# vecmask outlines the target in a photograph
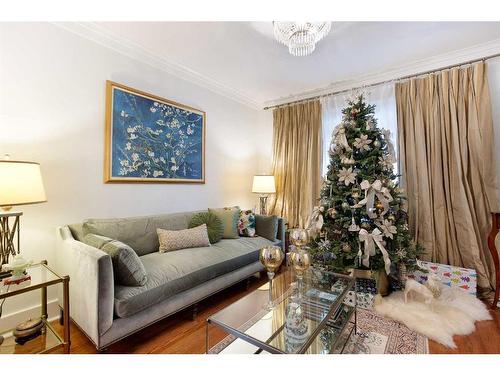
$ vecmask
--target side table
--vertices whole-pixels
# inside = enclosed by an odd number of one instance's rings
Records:
[[[21,294],[36,290],[40,290],[41,300],[41,312],[40,317],[44,323],[41,334],[37,337],[21,345],[16,343],[14,337],[10,334],[14,327],[9,331],[3,333],[5,339],[0,346],[0,354],[26,354],[49,353],[62,348],[65,354],[70,354],[70,328],[69,305],[69,276],[60,276],[49,267],[46,260],[28,267],[27,272],[31,279],[18,285],[4,285],[3,280],[0,283],[0,301]],[[47,305],[47,287],[58,284],[62,284],[63,290],[62,312],[62,317],[64,328],[62,338],[56,331],[48,320]]]

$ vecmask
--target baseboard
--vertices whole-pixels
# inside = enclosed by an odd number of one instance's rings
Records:
[[[40,317],[41,312],[41,308],[40,304],[34,306],[9,314],[4,314],[0,320],[0,332],[10,331],[18,324],[31,318]],[[55,299],[49,300],[47,304],[48,320],[51,321],[58,319],[60,314],[59,309],[58,300],[56,297]]]

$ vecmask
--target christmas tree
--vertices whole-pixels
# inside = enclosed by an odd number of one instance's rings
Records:
[[[336,271],[341,271],[351,268],[369,269],[389,273],[399,264],[404,264],[407,269],[416,268],[416,256],[422,251],[421,247],[414,243],[408,228],[408,217],[404,209],[405,197],[397,182],[398,175],[394,174],[395,153],[389,131],[379,128],[374,113],[375,106],[366,104],[362,95],[348,102],[348,106],[342,110],[342,121],[334,130],[329,151],[330,162],[321,193],[320,204],[315,208],[310,221],[310,229],[316,234],[310,245],[310,251],[314,264]]]

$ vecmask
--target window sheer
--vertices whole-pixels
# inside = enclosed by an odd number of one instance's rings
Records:
[[[368,88],[362,91],[356,92],[352,91],[322,98],[321,100],[322,108],[322,126],[323,144],[322,167],[322,176],[326,175],[329,162],[329,154],[328,152],[333,130],[341,122],[342,116],[341,111],[346,105],[348,99],[358,93],[364,93],[367,103],[375,105],[375,116],[378,122],[379,127],[390,130],[393,144],[397,155],[397,116],[394,83],[389,83]],[[397,174],[397,165],[395,165],[395,171]]]

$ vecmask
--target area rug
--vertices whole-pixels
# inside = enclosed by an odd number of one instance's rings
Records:
[[[428,341],[426,337],[411,330],[404,325],[392,320],[383,317],[372,311],[358,308],[357,313],[357,333],[352,332],[342,352],[348,354],[428,354]],[[219,353],[223,354],[228,353],[252,353],[253,349],[247,348],[245,344],[239,343],[239,347],[251,350],[235,351],[227,350],[229,345],[237,341],[242,341],[231,335],[229,335],[214,346],[209,352],[213,354]],[[349,333],[348,328],[345,332]]]
[[[457,348],[453,340],[453,335],[467,335],[475,331],[475,321],[488,320],[492,319],[485,305],[475,297],[455,288],[444,288],[440,297],[434,299],[429,303],[416,299],[409,300],[405,304],[403,291],[395,292],[388,297],[375,299],[374,309],[378,314],[402,323],[412,330],[421,334],[450,348]]]
[[[344,353],[353,354],[428,354],[428,339],[424,336],[393,320],[387,319],[370,310],[358,309],[358,330],[356,335],[352,335],[344,350]]]

